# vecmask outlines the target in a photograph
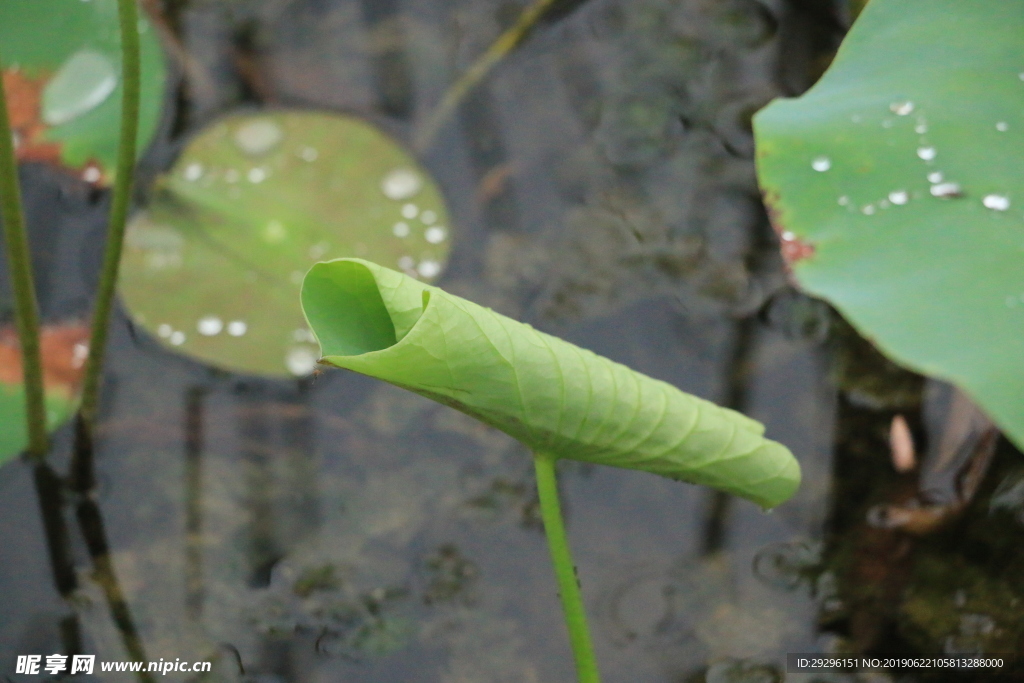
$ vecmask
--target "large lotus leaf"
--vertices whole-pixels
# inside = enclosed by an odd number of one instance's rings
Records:
[[[78,406],[78,395],[87,353],[88,329],[81,324],[43,326],[40,339],[48,428],[55,428],[72,416]],[[0,464],[21,452],[28,446],[25,401],[20,347],[15,331],[10,327],[0,328]]]
[[[44,161],[58,164],[81,175],[90,182],[105,184],[114,178],[121,117],[121,51],[116,0],[58,0],[50,2],[35,0],[3,0],[0,4],[0,53],[4,67],[3,77],[19,159]],[[141,93],[138,147],[143,151],[155,133],[159,121],[166,79],[166,70],[157,34],[148,22],[140,18],[141,68]]]
[[[786,447],[763,438],[763,424],[689,394],[612,361],[403,274],[360,259],[341,259],[315,265],[306,276],[302,292],[302,306],[321,346],[325,362],[384,380],[458,409],[517,438],[533,450],[565,458],[646,471],[731,492],[771,509],[790,497],[799,484],[801,470]]]
[[[828,71],[810,91],[798,99],[776,101],[754,117],[759,178],[786,256],[801,287],[832,302],[849,320],[891,357],[918,371],[953,381],[971,395],[1019,446],[1024,447],[1024,181],[1024,2],[999,0],[871,0],[852,29]]]
[[[439,275],[448,253],[448,216],[439,190],[407,152],[374,127],[354,117],[312,112],[279,111],[230,116],[214,124],[191,142],[172,170],[160,180],[153,204],[129,225],[121,271],[121,295],[133,317],[167,345],[219,367],[250,373],[304,375],[311,372],[319,355],[298,303],[301,279],[311,265],[320,259],[359,255],[393,265],[427,281]]]

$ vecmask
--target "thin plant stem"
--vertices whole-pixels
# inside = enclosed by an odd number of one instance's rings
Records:
[[[132,618],[128,603],[120,587],[110,553],[99,507],[91,495],[95,485],[93,447],[107,338],[132,191],[139,123],[141,79],[140,46],[136,0],[117,0],[122,54],[122,98],[119,147],[114,180],[114,189],[100,282],[94,307],[90,341],[81,401],[76,423],[76,439],[70,467],[73,489],[81,496],[77,508],[78,521],[93,563],[95,578],[103,590],[116,627],[120,633],[128,656],[135,662],[146,662],[147,658],[141,637]],[[141,683],[152,683],[154,677],[144,671],[137,674]]]
[[[3,83],[0,78],[0,218],[3,224],[7,250],[7,257],[15,298],[15,316],[22,356],[29,456],[38,463],[44,460],[49,447],[46,426],[46,414],[39,332],[39,319],[29,246],[25,228],[13,141]]]
[[[81,423],[90,441],[93,434],[98,412],[99,392],[102,379],[105,350],[128,212],[130,204],[136,153],[140,99],[140,54],[136,0],[118,0],[122,54],[122,85],[123,91],[120,138],[113,197],[100,282],[94,309],[88,357],[83,385],[80,413]]]
[[[536,0],[533,4],[526,8],[518,18],[514,25],[502,33],[494,43],[448,88],[438,105],[433,109],[416,135],[413,144],[414,149],[422,153],[429,149],[441,128],[466,96],[488,73],[492,68],[523,41],[535,25],[558,0]]]
[[[579,683],[599,683],[600,680],[575,567],[569,546],[561,511],[557,488],[556,471],[556,456],[535,452],[534,459],[541,513],[558,584],[560,597],[576,665]]]

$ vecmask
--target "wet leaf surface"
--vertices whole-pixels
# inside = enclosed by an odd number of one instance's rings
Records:
[[[120,84],[121,62],[116,0],[60,0],[55,3],[41,3],[30,0],[9,0],[0,4],[0,48],[3,59],[3,76],[19,159],[55,163],[92,183],[109,184],[114,174],[120,126],[121,88]],[[142,78],[139,149],[142,154],[152,139],[160,119],[167,75],[159,41],[148,20],[139,20]]]
[[[1024,6],[982,1],[950,2],[877,0],[866,7],[825,76],[802,98],[775,102],[755,117],[760,180],[787,258],[801,287],[830,301],[863,333],[894,359],[916,370],[950,380],[968,392],[1018,445],[1024,444],[1024,404],[1018,399],[1024,382],[1024,299],[1022,181],[1018,166],[1024,153],[1024,119],[1020,105],[1024,87],[1018,40],[1024,25]]]
[[[425,281],[439,276],[449,251],[451,227],[440,191],[407,152],[373,126],[354,117],[312,112],[277,111],[228,116],[193,138],[176,165],[159,181],[155,200],[130,225],[121,270],[121,296],[136,321],[167,346],[215,366],[248,373],[303,376],[312,372],[319,353],[298,306],[299,286],[307,269],[319,260],[358,255],[379,260]]]

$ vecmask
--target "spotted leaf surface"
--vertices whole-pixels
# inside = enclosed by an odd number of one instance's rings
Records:
[[[108,184],[113,178],[119,141],[121,96],[121,52],[116,0],[55,0],[49,3],[32,0],[4,0],[0,5],[0,55],[3,59],[3,77],[18,158],[56,164],[96,184]],[[140,154],[152,139],[159,121],[166,80],[166,69],[156,31],[143,17],[139,23],[141,58],[141,85],[139,145]]]
[[[918,371],[950,380],[968,392],[1020,447],[1024,442],[1024,267],[1024,174],[1024,66],[1020,36],[1024,34],[1024,3],[997,0],[871,0],[852,29],[828,71],[810,91],[798,99],[776,101],[754,117],[759,179],[794,275],[804,289],[831,301],[855,326],[894,359]]]
[[[360,259],[341,259],[315,265],[306,277],[302,294],[303,308],[328,363],[381,379],[454,407],[517,438],[533,450],[584,461],[647,471],[732,492],[770,509],[789,498],[799,484],[799,465],[785,446],[763,438],[763,425],[738,413],[720,407],[581,348],[403,274]]]
[[[236,371],[273,375],[306,375],[313,371],[319,353],[298,305],[301,278],[313,263],[326,258],[365,256],[402,269],[416,277],[431,281],[443,270],[450,242],[450,227],[442,196],[428,175],[405,150],[373,126],[355,117],[303,111],[279,111],[228,116],[195,137],[170,172],[159,180],[153,203],[129,225],[121,271],[121,295],[134,319],[168,347],[212,365]]]

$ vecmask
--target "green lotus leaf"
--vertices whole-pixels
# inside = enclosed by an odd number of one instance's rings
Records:
[[[786,447],[762,437],[764,426],[750,418],[680,391],[674,387],[403,274],[360,259],[341,259],[315,265],[307,274],[302,289],[303,310],[322,348],[323,361],[395,384],[466,413],[517,438],[533,450],[582,461],[641,470],[732,492],[769,509],[788,499],[799,485],[799,466]]]
[[[1024,59],[1021,49],[1024,26],[1024,3],[999,0],[871,0],[854,25],[828,71],[810,91],[798,99],[775,101],[754,118],[759,179],[793,272],[802,288],[833,303],[858,329],[894,359],[917,371],[949,380],[968,392],[1021,448],[1024,441],[1024,255]]]
[[[120,279],[121,296],[133,318],[168,347],[214,365],[236,371],[273,375],[305,375],[313,371],[319,352],[296,303],[303,275],[312,264],[326,257],[364,256],[400,267],[427,281],[439,275],[449,252],[449,221],[442,195],[427,174],[404,149],[367,122],[350,116],[304,111],[274,111],[229,116],[198,134],[168,174],[157,181],[160,188],[149,208],[135,217],[127,232]]]
[[[116,0],[61,1],[57,4],[32,0],[5,0],[0,3],[0,51],[4,67],[3,75],[19,159],[52,162],[82,175],[88,181],[103,184],[114,180],[121,116],[121,51]],[[140,19],[141,91],[138,146],[141,153],[151,141],[159,124],[167,74],[156,30],[144,19]]]

